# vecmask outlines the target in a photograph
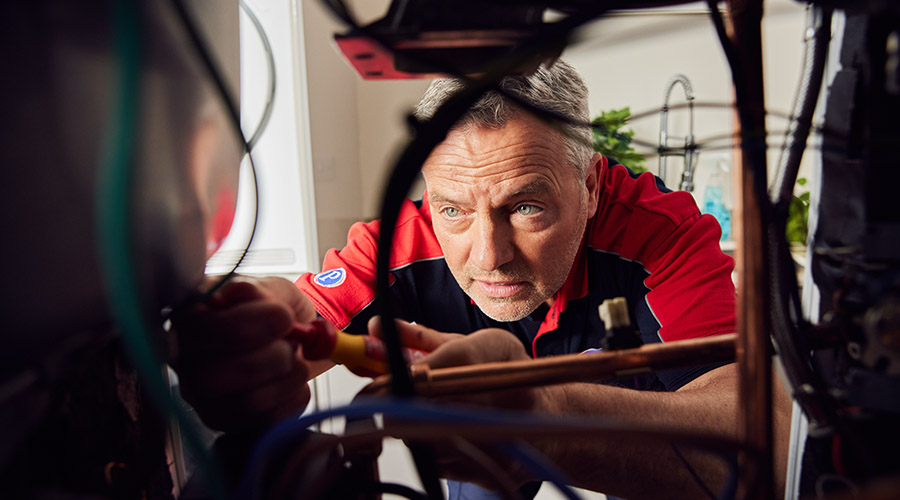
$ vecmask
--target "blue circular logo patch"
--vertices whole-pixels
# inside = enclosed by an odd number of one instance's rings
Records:
[[[315,283],[323,287],[332,288],[341,285],[345,280],[346,276],[346,272],[344,268],[339,268],[321,272],[314,277]]]

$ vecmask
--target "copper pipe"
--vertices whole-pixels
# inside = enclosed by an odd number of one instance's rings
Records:
[[[632,349],[594,353],[560,355],[532,360],[487,363],[475,365],[432,369],[424,365],[416,365],[410,368],[416,394],[430,397],[541,385],[548,385],[572,382],[592,382],[630,374],[734,360],[736,334],[727,334],[704,338],[669,342],[664,344],[651,344]],[[363,389],[362,394],[388,395],[389,391],[390,376],[381,376]]]
[[[738,432],[743,442],[757,453],[758,460],[747,460],[742,464],[739,491],[754,498],[774,499],[771,347],[769,336],[769,318],[765,284],[766,280],[765,233],[762,222],[761,199],[766,193],[760,192],[759,186],[766,186],[765,125],[761,31],[762,5],[761,0],[730,0],[728,4],[727,29],[739,67],[732,69],[736,80],[741,79],[743,91],[740,96],[738,126],[741,139],[740,155],[735,155],[735,175],[736,211],[736,236],[737,242],[736,259],[739,281],[738,295],[736,356],[739,375],[739,395]]]

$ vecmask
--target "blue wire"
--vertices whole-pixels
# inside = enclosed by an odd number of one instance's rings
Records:
[[[462,409],[400,399],[388,399],[380,398],[376,400],[359,400],[346,406],[334,408],[304,416],[286,419],[274,427],[259,440],[248,462],[246,473],[242,477],[234,498],[242,500],[255,500],[261,497],[259,489],[264,473],[273,458],[296,445],[300,439],[305,437],[310,427],[332,417],[359,418],[382,414],[389,417],[410,419],[419,422],[438,424],[450,422],[457,424],[475,424],[503,426],[513,423],[520,425],[557,427],[578,424],[577,420],[568,419],[564,420],[548,416],[528,414],[516,414],[480,409]],[[521,443],[507,443],[497,448],[518,461],[539,477],[550,482],[570,500],[576,500],[580,498],[574,490],[568,486],[570,482],[556,466],[550,463],[532,448]],[[730,470],[729,479],[718,496],[722,499],[734,498],[738,473],[736,461],[727,459]],[[599,419],[591,419],[596,424]]]
[[[459,423],[506,425],[513,421],[519,424],[534,425],[560,425],[560,420],[534,415],[513,415],[506,413],[482,410],[473,411],[453,409],[403,400],[378,401],[378,402],[364,401],[281,422],[264,435],[257,444],[248,463],[247,471],[238,487],[235,499],[259,499],[258,485],[272,458],[292,446],[307,433],[308,428],[329,418],[340,416],[348,418],[368,417],[378,413],[392,417],[413,419],[419,422],[440,423],[452,422]],[[547,478],[561,475],[542,469],[536,465]]]
[[[736,496],[738,484],[738,479],[739,473],[737,460],[733,457],[721,457],[728,463],[729,471],[728,481],[722,489],[718,498],[720,500],[734,499]]]
[[[536,474],[537,478],[551,482],[563,495],[570,500],[581,500],[581,497],[568,485],[572,482],[555,465],[549,462],[531,446],[523,442],[509,443],[498,446],[501,451],[513,458],[525,466],[532,472]]]

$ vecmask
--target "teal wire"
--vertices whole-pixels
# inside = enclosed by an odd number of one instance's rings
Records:
[[[129,222],[133,178],[131,168],[136,137],[140,82],[140,30],[135,3],[128,0],[116,0],[113,7],[114,17],[113,29],[115,53],[118,73],[105,147],[98,175],[99,204],[97,213],[101,263],[112,314],[120,328],[125,349],[154,403],[161,413],[174,416],[182,431],[185,442],[200,459],[199,467],[209,480],[212,495],[219,500],[226,497],[221,476],[199,433],[183,408],[174,401],[168,384],[162,376],[164,364],[149,341],[148,329],[140,305],[132,258],[131,228]]]

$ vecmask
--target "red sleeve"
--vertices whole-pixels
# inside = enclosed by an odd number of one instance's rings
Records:
[[[650,290],[645,297],[648,307],[660,326],[658,333],[661,340],[666,341],[707,336],[735,331],[735,291],[731,276],[734,266],[733,259],[722,252],[719,243],[721,231],[717,221],[710,215],[701,215],[691,195],[687,192],[660,190],[653,175],[645,173],[633,179],[619,164],[602,169],[603,190],[599,207],[602,223],[592,231],[592,241],[603,249],[640,263],[649,273],[643,284]]]
[[[340,329],[346,328],[354,317],[375,299],[376,276],[375,272],[378,240],[380,232],[380,220],[368,223],[356,223],[349,230],[346,246],[340,250],[331,249],[325,255],[321,273],[305,273],[296,282],[296,286],[310,298],[318,313]],[[427,203],[422,203],[421,208],[407,199],[403,205],[397,222],[391,259],[391,270],[406,266],[418,260],[435,258],[443,255],[431,228],[430,217]]]
[[[708,214],[681,223],[650,255],[648,262],[650,274],[645,283],[650,290],[646,297],[648,305],[660,325],[659,336],[664,341],[669,341],[735,332],[735,292],[731,274],[734,266],[733,260],[722,252],[719,245],[720,228],[716,220]]]

